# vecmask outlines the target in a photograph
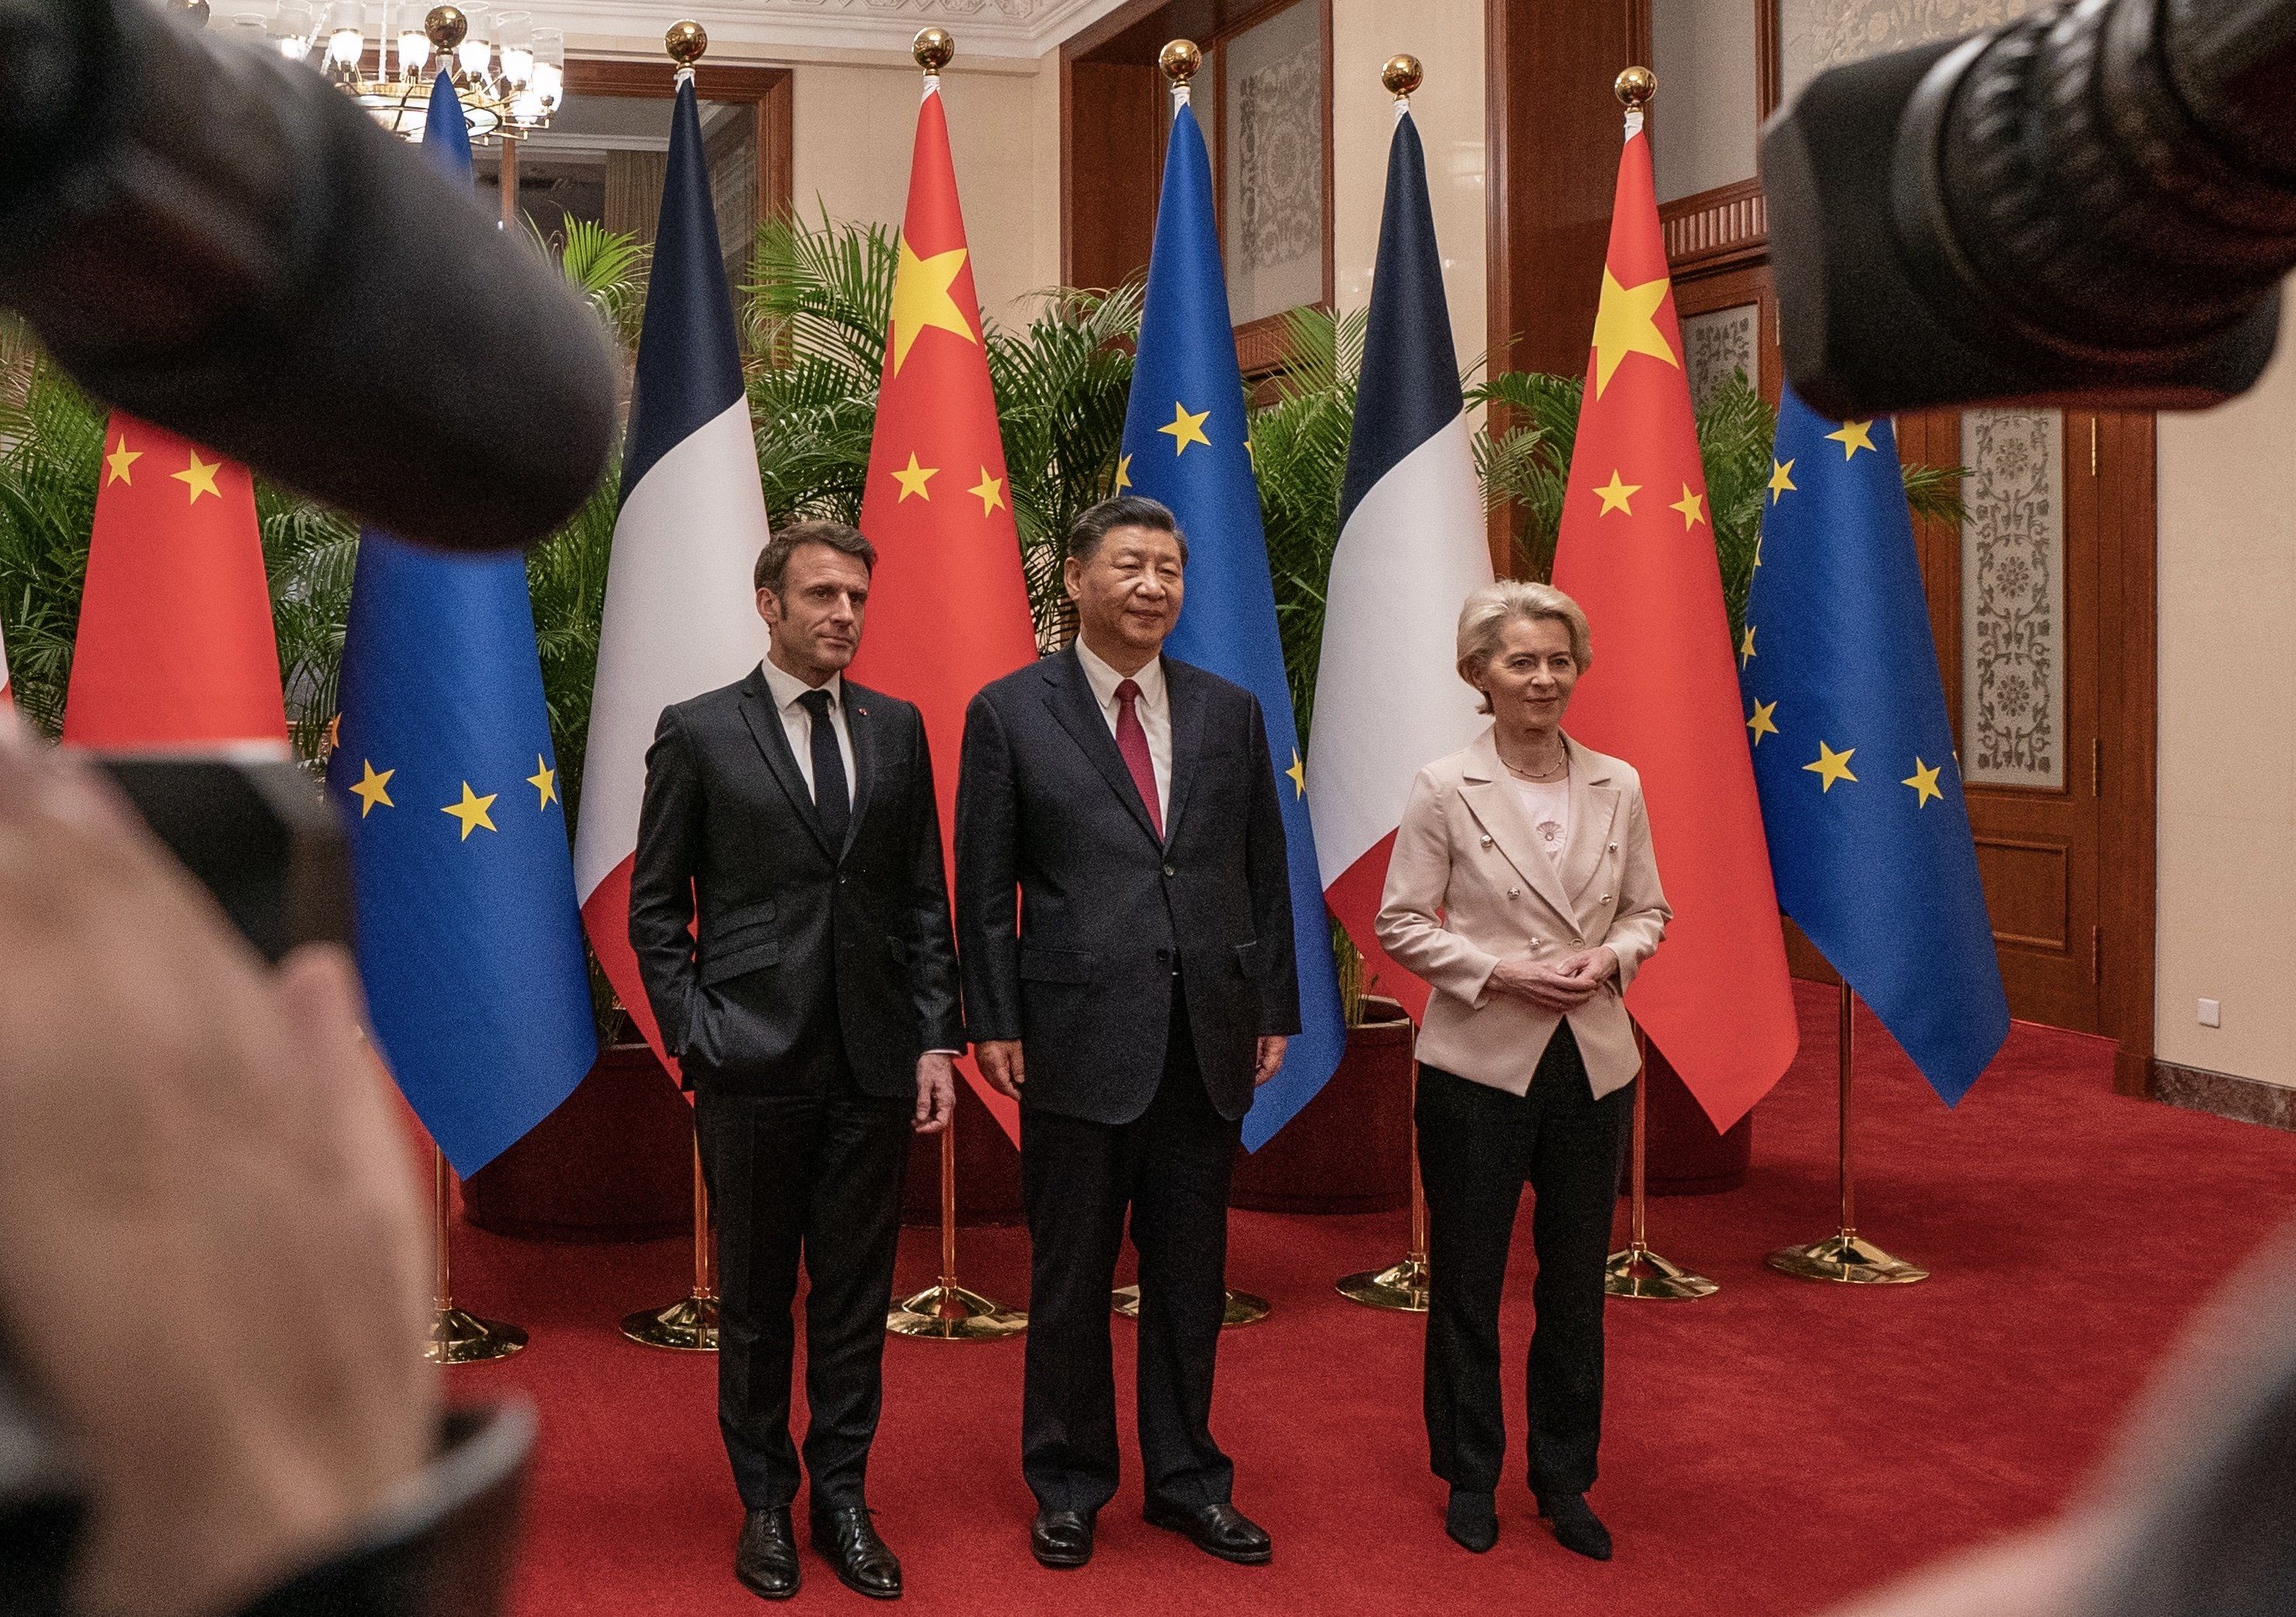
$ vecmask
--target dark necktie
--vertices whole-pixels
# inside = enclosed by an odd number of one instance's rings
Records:
[[[1119,750],[1144,804],[1151,823],[1160,842],[1164,833],[1152,755],[1144,730],[1136,710],[1141,687],[1127,677],[1114,689],[1119,706],[1115,733]]]
[[[841,853],[850,815],[849,788],[839,744],[831,717],[831,696],[824,689],[803,692],[798,698],[810,716],[810,752],[816,812],[831,850]]]

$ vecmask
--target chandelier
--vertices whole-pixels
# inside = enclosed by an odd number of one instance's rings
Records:
[[[422,5],[422,0],[283,0],[270,11],[230,13],[230,31],[263,44],[290,61],[310,62],[396,135],[419,141],[425,126],[434,78],[445,70],[461,102],[472,141],[524,135],[546,127],[563,97],[564,37],[562,29],[537,29],[529,11],[491,8],[485,4]]]

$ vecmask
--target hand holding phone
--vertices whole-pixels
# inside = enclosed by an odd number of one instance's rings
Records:
[[[73,1597],[89,1610],[164,1613],[226,1609],[332,1545],[420,1473],[436,1430],[439,1387],[422,1356],[428,1259],[417,1174],[361,1031],[361,1009],[348,956],[332,944],[303,945],[273,969],[87,764],[50,752],[0,721],[0,1337],[86,1492],[91,1513]]]

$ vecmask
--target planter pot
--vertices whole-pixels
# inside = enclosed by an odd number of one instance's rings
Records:
[[[691,1107],[646,1045],[610,1046],[568,1099],[535,1129],[463,1183],[465,1214],[472,1224],[500,1235],[570,1244],[655,1239],[686,1234],[692,1229],[693,1117]]]
[[[1751,1162],[1754,1115],[1750,1112],[1726,1132],[1718,1132],[1707,1115],[1664,1056],[1653,1045],[1648,1049],[1646,1189],[1652,1196],[1710,1195],[1734,1190],[1744,1183]]]
[[[1395,1001],[1374,998],[1365,1001],[1366,1023],[1349,1029],[1345,1054],[1329,1082],[1287,1126],[1259,1151],[1239,1156],[1230,1198],[1232,1206],[1253,1211],[1324,1213],[1382,1212],[1404,1207],[1409,1196],[1411,1025]]]

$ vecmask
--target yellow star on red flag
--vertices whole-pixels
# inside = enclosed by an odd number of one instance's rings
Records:
[[[1595,360],[1595,396],[1600,399],[1627,354],[1642,354],[1679,369],[1679,361],[1655,322],[1655,314],[1667,296],[1671,283],[1665,275],[1629,287],[1622,286],[1605,265],[1593,340]]]
[[[906,469],[894,469],[890,474],[900,486],[901,491],[898,501],[906,501],[913,496],[931,501],[927,483],[941,469],[921,466],[917,454],[912,451]]]
[[[918,257],[904,233],[901,241],[892,302],[893,370],[898,376],[920,333],[926,328],[940,328],[977,344],[978,339],[964,314],[951,293],[951,288],[966,260],[967,249],[961,247],[925,257]]]
[[[992,476],[988,468],[984,467],[980,470],[981,482],[966,491],[981,500],[984,518],[996,510],[1004,508],[1005,503],[1003,494],[1004,479]]]
[[[190,489],[189,502],[193,503],[203,494],[220,498],[221,492],[216,481],[216,475],[222,466],[221,460],[214,463],[203,462],[195,449],[189,453],[189,465],[184,470],[171,474],[173,478],[184,483]]]
[[[128,450],[124,432],[119,435],[116,447],[104,457],[108,470],[106,483],[125,482],[132,485],[131,469],[135,461],[142,457],[144,452]]]

